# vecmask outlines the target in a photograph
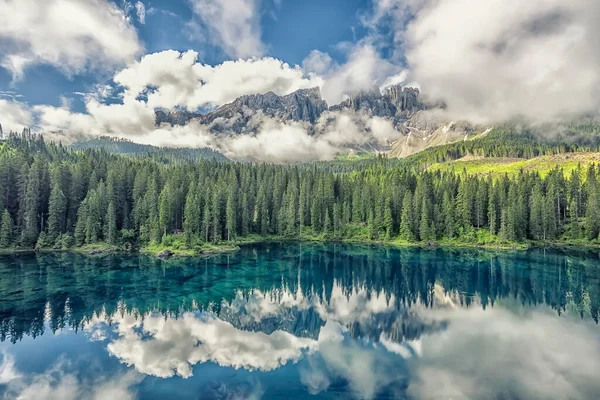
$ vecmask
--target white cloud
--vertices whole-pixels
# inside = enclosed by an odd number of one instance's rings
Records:
[[[40,374],[28,374],[15,370],[10,380],[1,382],[4,386],[4,398],[11,398],[23,400],[36,399],[59,400],[78,400],[135,399],[135,394],[132,389],[141,379],[140,375],[132,370],[118,376],[109,377],[103,376],[95,376],[90,379],[80,378],[77,373],[67,372],[73,369],[69,361],[62,359]],[[4,354],[5,358],[12,359],[11,355]]]
[[[320,68],[323,76],[323,82],[321,89],[323,97],[330,105],[337,104],[352,94],[362,90],[368,90],[376,86],[388,85],[389,77],[403,73],[403,68],[381,57],[374,45],[363,43],[352,48],[349,53],[347,62],[341,65],[332,64],[328,71],[325,67],[328,62],[327,54],[312,52],[304,63],[308,68]]]
[[[279,95],[285,95],[297,90],[321,85],[322,81],[319,77],[307,74],[298,66],[291,66],[279,60],[267,57],[259,59],[228,61],[215,66],[198,63],[198,53],[191,51],[183,53],[171,50],[145,55],[140,61],[117,73],[113,80],[126,88],[125,96],[134,98],[143,93],[147,93],[149,107],[172,108],[176,106],[182,106],[192,110],[202,106],[217,106],[230,102],[243,95],[272,91]],[[156,88],[148,92],[149,87]]]
[[[318,121],[314,129],[310,129],[307,125],[299,122],[283,122],[264,117],[256,118],[260,127],[257,134],[231,135],[227,137],[216,137],[213,142],[226,156],[235,159],[274,162],[279,163],[290,163],[332,159],[337,154],[350,148],[363,147],[386,145],[402,135],[393,128],[391,121],[376,117],[371,117],[367,115],[342,112],[325,112]]]
[[[334,62],[330,55],[328,53],[324,53],[318,50],[314,50],[303,60],[302,65],[303,69],[308,72],[312,72],[316,74],[321,75],[325,74],[329,72]]]
[[[0,365],[0,385],[5,385],[21,377],[21,374],[16,370],[14,357],[5,350],[2,354],[2,362]]]
[[[308,160],[322,160],[331,159],[339,151],[328,140],[310,135],[302,124],[293,122],[286,123],[265,119],[262,127],[259,133],[255,135],[245,135],[231,136],[226,145],[226,150],[225,154],[235,158],[273,162],[300,162]]]
[[[409,397],[424,398],[496,398],[500,397],[557,399],[576,398],[593,398],[600,390],[597,373],[600,369],[600,347],[597,334],[597,326],[576,317],[565,321],[565,316],[560,318],[550,309],[519,313],[496,307],[486,310],[476,307],[465,309],[421,310],[424,314],[432,317],[451,320],[445,333],[421,336],[421,356],[415,364],[408,393]]]
[[[256,133],[240,134],[227,131],[212,134],[207,127],[193,120],[185,126],[155,125],[155,110],[144,101],[136,100],[131,96],[125,96],[122,104],[103,104],[93,97],[86,98],[86,113],[73,113],[67,107],[35,106],[30,110],[22,103],[0,100],[0,112],[5,105],[6,115],[10,116],[8,126],[18,130],[23,129],[16,121],[36,119],[38,130],[45,133],[48,139],[70,142],[79,137],[107,135],[127,138],[135,142],[170,147],[210,147],[221,152],[232,159],[290,163],[314,160],[327,160],[350,148],[370,148],[388,145],[402,135],[394,129],[391,120],[347,112],[325,112],[313,127],[301,122],[279,121],[255,111],[252,117],[252,124],[256,126]]]
[[[200,18],[203,29],[200,29],[199,34],[204,33],[210,41],[219,46],[230,56],[244,58],[264,55],[265,47],[261,40],[260,19],[257,0],[190,0],[195,14]]]
[[[138,1],[135,5],[137,17],[140,24],[145,24],[146,12],[145,4],[140,1]]]
[[[394,354],[389,354],[386,349],[375,345],[366,341],[362,343],[352,340],[344,340],[343,332],[347,331],[339,323],[329,320],[321,330],[319,337],[319,351],[312,358],[321,358],[322,363],[309,363],[310,367],[301,369],[300,374],[302,383],[306,385],[310,393],[316,394],[327,390],[330,382],[342,380],[347,382],[351,393],[355,393],[357,398],[366,399],[375,398],[378,393],[387,386],[393,383],[405,379],[404,370],[398,367],[402,359]]]
[[[600,38],[597,34],[597,27],[600,23],[600,2],[585,0],[534,0],[525,2],[518,0],[492,0],[475,2],[467,0],[443,0],[439,1],[421,1],[423,7],[417,11],[406,32],[400,32],[406,47],[406,55],[413,78],[421,85],[423,92],[431,97],[445,101],[451,114],[477,122],[496,122],[522,115],[536,121],[575,116],[587,112],[598,112],[600,108]]]
[[[27,66],[40,63],[53,65],[68,74],[78,73],[88,68],[94,69],[114,67],[132,61],[142,50],[135,30],[128,22],[122,11],[113,3],[106,0],[2,0],[0,4],[0,15],[6,16],[0,26],[0,65],[10,71],[15,79],[21,78],[24,70]]]
[[[86,105],[86,113],[73,113],[66,106],[58,107],[43,105],[34,106],[32,110],[39,128],[51,138],[68,141],[77,136],[111,135],[128,138],[141,143],[171,146],[209,146],[235,159],[277,162],[295,162],[330,159],[349,146],[368,146],[372,143],[388,144],[400,136],[389,121],[360,114],[342,113],[324,113],[315,128],[302,123],[275,121],[259,112],[253,113],[252,122],[259,128],[256,134],[242,135],[223,132],[218,135],[210,134],[207,127],[194,122],[185,127],[155,126],[155,108],[173,109],[179,107],[195,110],[201,107],[214,107],[230,102],[243,95],[273,91],[279,95],[285,95],[300,89],[321,86],[329,100],[340,100],[349,93],[388,82],[384,76],[399,69],[382,60],[372,46],[364,45],[352,52],[346,65],[332,65],[325,53],[313,53],[313,60],[304,63],[325,72],[324,77],[273,58],[230,61],[214,66],[198,63],[198,53],[191,51],[180,53],[172,50],[147,55],[115,74],[114,83],[123,89],[121,103],[108,104],[103,101],[115,90],[110,85],[98,85],[94,93],[82,94]],[[24,115],[15,115],[13,120],[18,121]]]
[[[314,340],[296,337],[284,331],[276,331],[269,335],[261,332],[252,332],[240,330],[228,323],[215,318],[208,314],[185,313],[176,320],[165,318],[159,315],[147,315],[142,322],[130,314],[113,317],[113,322],[119,338],[109,343],[107,347],[109,352],[128,365],[134,366],[138,372],[164,378],[176,375],[186,378],[193,376],[192,366],[198,363],[213,362],[223,366],[253,370],[271,371],[289,362],[297,361],[306,351],[310,351],[316,344]]]
[[[23,103],[16,101],[6,100],[0,98],[0,123],[5,134],[11,131],[20,132],[26,127],[33,125],[33,115],[27,106]]]

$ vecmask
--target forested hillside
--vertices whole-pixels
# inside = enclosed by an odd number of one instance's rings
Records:
[[[222,154],[209,148],[180,148],[158,147],[149,145],[139,144],[126,139],[104,136],[96,138],[79,140],[72,144],[71,148],[76,151],[91,149],[103,149],[110,153],[115,154],[138,156],[151,156],[156,159],[169,160],[167,161],[180,159],[195,160],[206,159],[227,160]]]
[[[353,172],[339,172],[317,166],[294,166],[223,162],[207,160],[166,163],[147,157],[127,157],[112,155],[102,150],[72,151],[58,144],[45,143],[42,137],[33,135],[11,136],[0,148],[0,248],[67,248],[102,242],[133,248],[171,244],[181,240],[189,249],[207,243],[227,243],[247,237],[377,240],[401,242],[447,242],[477,244],[511,244],[527,241],[571,241],[579,243],[597,243],[600,230],[600,185],[597,167],[575,168],[567,177],[558,167],[543,177],[535,171],[494,179],[452,172],[422,171],[414,166],[379,158]]]
[[[544,131],[534,131],[528,128],[522,128],[510,125],[493,128],[487,135],[470,140],[462,141],[442,146],[432,147],[407,158],[410,163],[423,166],[433,163],[440,163],[459,159],[468,155],[490,158],[510,158],[529,159],[535,157],[568,153],[598,151],[600,147],[600,136],[590,134],[588,130],[584,130],[587,134],[579,133],[583,128],[577,131],[573,128],[568,135],[549,134],[545,136]],[[588,129],[595,127],[600,125],[592,125]]]

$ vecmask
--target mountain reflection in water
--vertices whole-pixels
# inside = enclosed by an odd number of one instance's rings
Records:
[[[270,244],[243,247],[240,252],[228,256],[163,261],[140,255],[92,257],[64,253],[0,257],[0,325],[2,361],[0,368],[0,390],[5,397],[78,398],[316,398],[592,398],[600,391],[596,376],[600,368],[600,332],[597,325],[600,300],[600,264],[596,253],[566,254],[554,251],[504,252],[496,253],[468,250],[397,249],[382,247],[347,245]]]

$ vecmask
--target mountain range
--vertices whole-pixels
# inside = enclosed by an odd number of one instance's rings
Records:
[[[156,124],[183,125],[196,121],[212,133],[252,134],[258,132],[264,116],[280,122],[303,122],[310,134],[317,134],[316,125],[324,114],[346,113],[369,117],[379,117],[390,121],[392,125],[401,135],[393,141],[384,143],[369,143],[361,149],[369,151],[374,150],[388,152],[393,157],[404,157],[431,146],[449,143],[464,139],[476,134],[485,132],[485,128],[477,128],[467,123],[459,123],[451,121],[435,122],[422,116],[423,111],[444,108],[443,104],[430,104],[423,100],[419,89],[394,85],[381,91],[378,87],[358,92],[338,104],[330,106],[323,99],[319,88],[302,89],[281,97],[273,92],[245,95],[211,112],[201,114],[184,111],[166,112],[162,110],[156,110]]]
[[[329,107],[326,101],[321,98],[320,88],[301,89],[284,96],[280,96],[272,92],[241,96],[234,101],[206,114],[197,114],[185,111],[166,112],[161,110],[156,110],[156,124],[184,125],[192,120],[196,120],[202,124],[210,126],[212,131],[218,131],[226,129],[241,133],[252,130],[247,126],[250,119],[258,110],[265,115],[280,121],[303,121],[314,125],[325,111],[340,111],[363,112],[369,115],[377,117],[406,119],[416,112],[426,109],[418,89],[398,85],[389,87],[382,94],[378,87],[374,87],[370,90],[359,92],[336,105]]]

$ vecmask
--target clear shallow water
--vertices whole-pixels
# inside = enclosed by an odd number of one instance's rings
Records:
[[[342,398],[595,399],[600,393],[600,329],[598,322],[600,299],[600,258],[594,253],[568,254],[545,251],[494,254],[469,250],[430,250],[341,245],[276,244],[247,246],[234,255],[204,259],[159,261],[151,257],[123,255],[93,258],[72,254],[0,256],[0,397],[42,399],[235,399]]]

